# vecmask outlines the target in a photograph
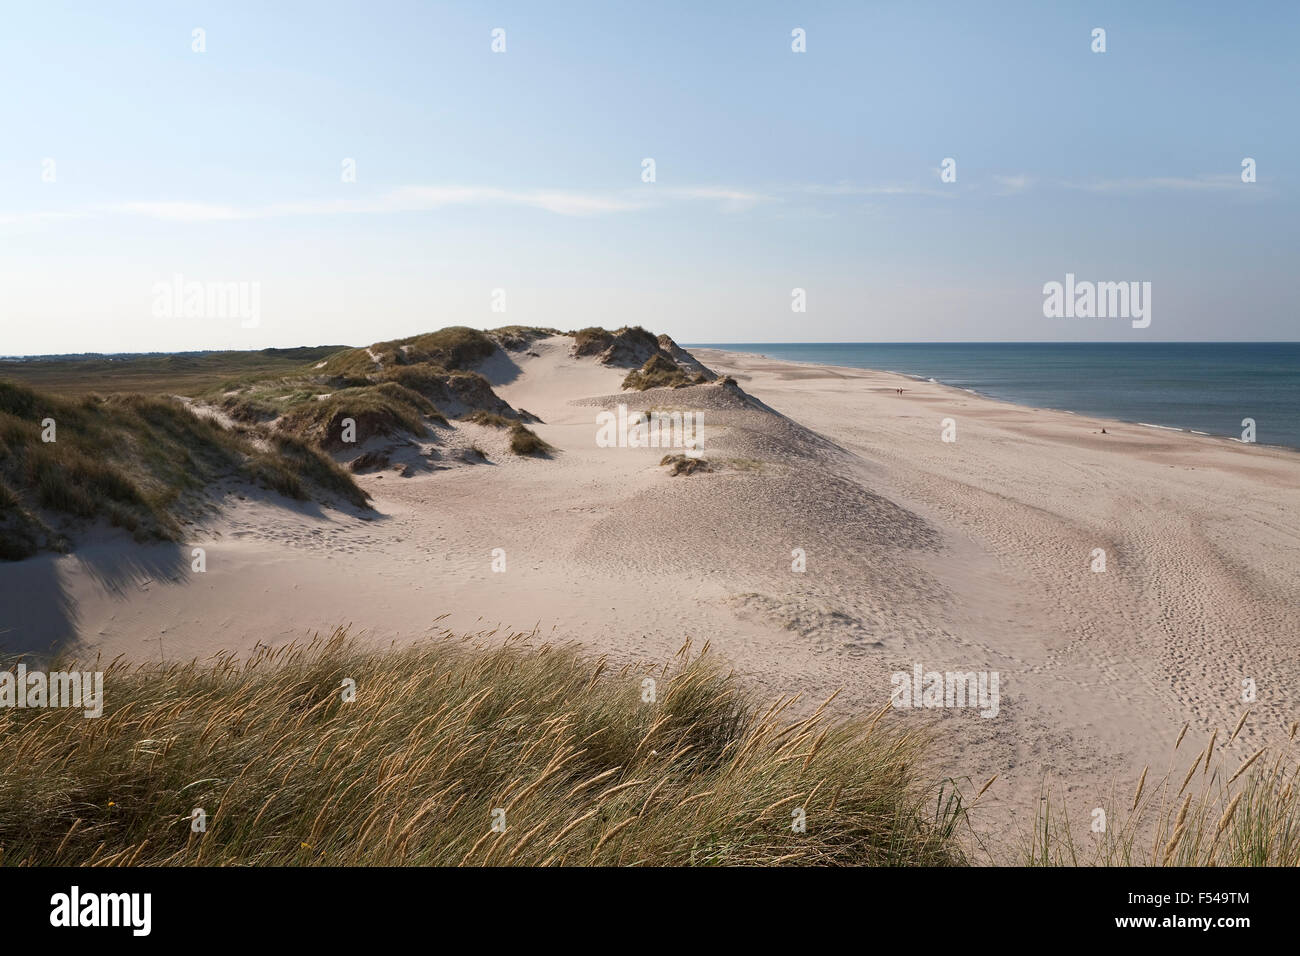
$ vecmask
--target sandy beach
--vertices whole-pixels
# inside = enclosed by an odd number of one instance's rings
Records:
[[[405,448],[389,469],[359,477],[378,514],[292,506],[232,486],[219,518],[195,525],[185,546],[139,546],[105,534],[67,555],[41,555],[0,570],[0,599],[10,610],[0,645],[6,653],[64,650],[78,657],[180,659],[289,641],[347,624],[376,641],[406,641],[432,634],[537,631],[538,639],[576,641],[616,662],[668,658],[687,640],[712,646],[767,695],[796,694],[809,710],[834,693],[841,715],[871,715],[890,700],[896,672],[997,672],[1001,694],[995,717],[969,709],[894,709],[890,719],[933,722],[941,734],[935,757],[943,772],[981,783],[999,774],[975,820],[997,860],[1029,826],[1044,788],[1061,797],[1086,827],[1088,810],[1131,788],[1145,764],[1163,770],[1184,723],[1198,748],[1215,729],[1224,741],[1248,705],[1253,716],[1229,750],[1246,755],[1281,736],[1294,716],[1300,661],[1300,453],[1008,404],[886,373],[778,361],[748,354],[696,349],[696,358],[739,383],[621,393],[622,370],[573,356],[568,338],[555,337],[482,369],[503,399],[541,419],[533,428],[558,451],[547,460],[510,456],[499,431],[462,422]],[[710,471],[671,477],[658,448],[599,447],[596,414],[618,406],[698,412]],[[469,464],[457,452],[472,443],[487,452],[487,463]],[[191,571],[191,546],[205,549],[206,572]],[[953,419],[956,441],[943,441],[944,419]],[[1255,700],[1243,702],[1243,681],[1253,681]],[[1105,572],[1095,571],[1095,548],[1105,551]]]

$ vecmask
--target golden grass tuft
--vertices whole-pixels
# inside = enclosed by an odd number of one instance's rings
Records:
[[[763,710],[711,656],[682,652],[671,667],[607,669],[568,648],[530,645],[522,634],[489,649],[446,638],[404,648],[372,649],[339,633],[307,644],[260,650],[250,660],[107,666],[104,717],[91,720],[72,710],[0,711],[0,742],[9,764],[0,782],[0,860],[13,865],[666,865],[947,864],[963,862],[953,833],[966,814],[959,795],[945,786],[936,791],[919,783],[927,739],[919,733],[829,720],[822,711],[802,720],[781,718],[782,706]],[[194,808],[206,811],[206,833],[190,830]],[[347,678],[356,681],[356,699],[345,703],[342,688]],[[505,831],[491,829],[496,809],[505,810]],[[796,810],[805,815],[806,832],[791,828]]]
[[[542,439],[534,432],[521,423],[514,423],[511,428],[509,434],[509,443],[511,451],[516,455],[525,456],[547,455],[554,450],[551,445]]]
[[[1196,754],[1185,771],[1179,771],[1173,760],[1160,783],[1148,788],[1145,767],[1132,801],[1102,800],[1108,816],[1105,832],[1090,834],[1087,844],[1076,839],[1075,828],[1089,817],[1074,819],[1062,803],[1043,799],[1024,858],[1030,865],[1181,866],[1300,866],[1300,792],[1293,786],[1300,769],[1292,748],[1294,737],[1270,747],[1260,747],[1225,780],[1219,768],[1209,771],[1218,733],[1215,728],[1205,748]],[[1235,739],[1246,722],[1249,711],[1238,720],[1229,740]],[[1199,768],[1202,780],[1199,790],[1189,787]],[[1272,766],[1260,758],[1273,751]],[[1126,807],[1128,813],[1111,812],[1115,805]],[[1179,735],[1174,753],[1186,733],[1186,725]]]

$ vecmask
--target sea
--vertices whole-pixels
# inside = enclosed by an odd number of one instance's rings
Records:
[[[932,381],[1021,405],[1070,411],[1146,425],[1242,439],[1245,419],[1254,420],[1256,442],[1300,448],[1300,343],[695,343],[693,347],[757,353],[776,359],[896,372],[920,380]]]

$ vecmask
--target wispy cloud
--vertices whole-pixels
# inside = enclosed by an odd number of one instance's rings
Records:
[[[1098,192],[1200,191],[1233,189],[1243,185],[1239,176],[1235,174],[1205,174],[1192,177],[1140,177],[1068,182],[1060,183],[1067,188]]]
[[[100,207],[102,211],[169,221],[208,222],[306,216],[385,214],[428,211],[449,206],[486,205],[509,205],[530,207],[568,216],[587,216],[638,210],[650,205],[650,201],[621,195],[558,190],[513,191],[489,187],[439,186],[407,186],[371,197],[307,200],[242,207],[189,201],[122,202]]]
[[[100,205],[95,208],[100,212],[117,213],[167,221],[186,222],[200,222],[225,221],[254,218],[245,212],[233,207],[197,202],[155,201],[144,201]]]
[[[673,186],[649,183],[632,189],[610,191],[550,189],[515,190],[483,186],[443,185],[409,185],[370,195],[312,199],[254,205],[239,205],[188,200],[137,200],[102,203],[74,210],[0,213],[0,225],[41,223],[101,216],[129,216],[174,223],[213,223],[280,218],[415,213],[456,206],[511,206],[534,209],[568,217],[590,217],[629,213],[681,203],[710,204],[724,212],[743,212],[764,204],[781,204],[786,214],[799,209],[800,201],[829,199],[931,197],[952,199],[964,194],[1008,196],[1039,186],[1097,193],[1135,193],[1169,191],[1222,191],[1241,187],[1240,178],[1232,173],[1184,177],[1144,177],[1079,181],[1037,180],[1023,173],[1000,174],[955,185],[889,182],[865,183],[794,184],[758,190],[731,186]]]
[[[952,191],[946,191],[938,187],[915,184],[883,183],[879,184],[858,184],[841,182],[833,184],[805,184],[794,187],[794,191],[813,196],[839,197],[923,195],[931,196],[952,195]]]
[[[84,211],[34,211],[18,213],[0,213],[0,225],[23,224],[82,219],[86,218],[90,214]]]
[[[774,201],[772,196],[747,190],[719,187],[662,187],[665,194],[671,199],[709,201],[719,202],[726,211],[743,211],[759,204]]]
[[[291,217],[414,213],[454,206],[513,206],[531,208],[569,217],[586,217],[633,212],[677,202],[705,202],[717,204],[725,211],[740,211],[771,200],[771,196],[744,189],[712,186],[698,187],[673,187],[649,185],[633,190],[611,191],[547,189],[515,190],[477,186],[439,186],[411,185],[366,197],[313,199],[245,206],[189,200],[138,200],[103,203],[77,211],[0,214],[0,224],[26,223],[101,215],[118,215],[181,223],[211,223]]]
[[[1005,195],[1024,191],[1032,186],[1034,181],[1027,175],[1023,173],[1012,175],[994,175],[993,179],[1000,187],[999,194]]]

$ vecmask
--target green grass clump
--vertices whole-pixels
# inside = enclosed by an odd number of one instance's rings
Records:
[[[490,356],[496,351],[497,345],[487,333],[467,327],[454,326],[399,341],[398,345],[408,347],[399,353],[404,357],[397,361],[404,364],[414,364],[425,362],[443,367],[448,370],[467,370]]]
[[[643,390],[659,387],[676,387],[706,382],[705,376],[698,374],[691,376],[674,361],[662,353],[656,353],[649,358],[640,369],[635,369],[627,375],[622,384],[623,389]]]
[[[298,500],[310,500],[312,488],[322,489],[358,507],[368,507],[369,497],[335,461],[312,444],[292,435],[273,433],[268,440],[272,450],[253,455],[244,468],[259,483],[285,496]]]
[[[281,420],[281,429],[289,434],[304,438],[328,449],[340,449],[348,446],[342,441],[343,420],[350,418],[356,423],[356,443],[360,444],[377,435],[389,435],[400,432],[418,436],[427,432],[426,418],[445,425],[448,421],[429,400],[419,393],[396,382],[385,382],[375,385],[343,389],[292,407]]]
[[[374,651],[337,633],[326,640],[258,652],[247,662],[111,664],[104,669],[104,714],[96,720],[70,709],[0,710],[0,748],[20,755],[0,778],[0,860],[9,865],[895,865],[957,864],[964,861],[953,834],[965,815],[960,799],[921,783],[927,738],[868,721],[835,724],[821,711],[800,722],[780,716],[784,705],[765,708],[713,659],[682,653],[672,667],[610,669],[567,648],[525,646],[522,634],[493,649],[447,640]],[[195,807],[206,812],[206,832],[190,830]],[[504,831],[492,832],[495,810],[504,810]],[[355,700],[344,702],[343,686],[355,680]],[[798,809],[807,821],[802,833],[792,826]]]
[[[495,394],[489,381],[478,372],[458,370],[449,371],[439,366],[423,363],[411,366],[399,366],[386,370],[378,376],[380,381],[393,381],[422,395],[436,404],[460,405],[487,410],[498,409],[509,409],[508,405]]]
[[[490,330],[486,333],[497,341],[505,349],[517,352],[528,347],[537,339],[550,336],[556,336],[561,334],[558,330],[550,328],[513,325]]]
[[[11,503],[5,510],[28,515],[28,532],[41,510],[83,519],[102,519],[131,531],[140,540],[168,540],[177,538],[180,529],[170,510],[182,490],[195,487],[204,473],[237,463],[236,444],[217,425],[201,420],[177,401],[134,395],[105,398],[89,395],[75,401],[47,396],[9,383],[0,383],[0,439],[4,446],[0,474],[7,485]],[[43,442],[44,420],[53,419],[55,441]]]
[[[613,335],[607,330],[597,327],[588,327],[573,333],[575,344],[575,355],[580,356],[599,355],[613,342]]]
[[[626,356],[638,352],[645,354],[658,351],[658,338],[640,326],[630,327],[624,326],[613,332],[597,327],[590,327],[574,332],[575,346],[575,355],[580,356],[600,355],[613,347],[615,355],[610,356],[619,360],[620,364]]]
[[[475,424],[498,428],[509,428],[514,426],[516,422],[502,415],[482,410],[478,410],[464,418],[464,420]]]
[[[335,354],[326,363],[324,371],[330,374],[346,374],[358,376],[372,375],[397,366],[427,363],[448,371],[469,370],[494,353],[498,345],[487,333],[467,327],[453,326],[436,331],[387,342],[376,343],[367,349],[348,349]]]
[[[513,453],[520,456],[543,455],[553,451],[552,447],[534,432],[521,423],[515,423],[511,428],[509,435],[510,448]]]
[[[241,396],[228,396],[221,401],[219,407],[224,412],[234,421],[246,424],[255,424],[276,418],[280,411],[268,401]]]
[[[65,443],[33,444],[26,449],[24,465],[27,486],[35,490],[38,506],[82,517],[94,517],[104,505],[119,505],[134,509],[146,507],[145,494],[135,481],[120,468]]]
[[[272,460],[283,463],[299,480],[335,495],[358,507],[366,507],[369,497],[335,461],[310,444],[295,436],[275,433],[269,439],[274,452]]]
[[[0,560],[16,561],[35,555],[44,545],[62,550],[65,543],[28,510],[14,491],[0,480]]]
[[[435,394],[444,394],[450,373],[441,367],[424,363],[417,365],[403,365],[386,369],[377,377],[381,381],[391,381],[419,393],[432,401]]]
[[[24,421],[34,421],[38,419],[38,413],[42,406],[41,397],[32,389],[0,380],[0,414]]]

